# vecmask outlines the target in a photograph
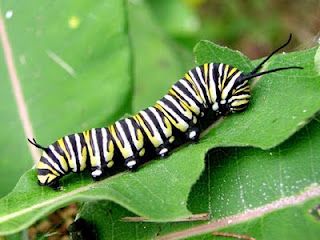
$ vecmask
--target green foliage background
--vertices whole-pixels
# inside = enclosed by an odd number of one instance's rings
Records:
[[[204,222],[178,223],[170,222],[195,213],[208,213],[211,222],[237,214],[244,214],[249,210],[292,196],[298,198],[299,194],[318,191],[320,175],[319,160],[320,129],[317,114],[320,108],[320,52],[316,47],[274,57],[265,67],[269,69],[280,66],[296,65],[305,67],[303,71],[287,71],[265,76],[254,82],[253,97],[248,111],[221,120],[195,145],[184,146],[167,159],[146,164],[136,173],[123,173],[94,184],[87,174],[70,175],[63,181],[64,191],[58,192],[37,186],[33,164],[18,114],[4,58],[0,58],[0,69],[3,85],[0,89],[0,107],[2,134],[0,138],[0,195],[4,196],[0,201],[0,235],[14,234],[8,238],[21,237],[19,232],[56,209],[73,201],[84,202],[78,215],[94,225],[98,239],[149,239],[184,230],[191,236],[191,228]],[[225,5],[207,1],[130,1],[46,1],[40,4],[36,1],[0,1],[1,13],[10,41],[18,74],[36,137],[44,146],[66,134],[109,124],[126,114],[131,114],[154,103],[187,70],[196,64],[208,62],[225,62],[248,72],[256,63],[243,54],[200,39],[205,38],[243,49],[251,56],[261,56],[288,36],[288,31],[279,22],[284,18],[280,8],[262,22],[258,13],[273,7],[266,1],[233,2]],[[237,225],[229,224],[224,231],[250,235],[258,239],[317,239],[320,233],[320,218],[310,212],[320,203],[319,194],[297,204],[293,204]],[[121,218],[137,214],[159,223],[123,223]],[[209,229],[207,234],[195,239],[212,239],[210,232],[216,229]],[[61,65],[61,60],[73,68],[71,72]],[[216,15],[207,13],[215,7],[219,10]],[[308,36],[297,32],[296,39]],[[246,10],[244,15],[239,13],[239,9]],[[78,25],[72,25],[72,21],[78,21]],[[254,41],[255,37],[264,45]],[[14,15],[8,17],[10,10]]]

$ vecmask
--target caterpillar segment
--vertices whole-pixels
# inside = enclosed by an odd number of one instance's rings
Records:
[[[188,74],[191,78],[199,93],[199,95],[203,101],[204,107],[204,108],[208,108],[208,106],[210,103],[209,98],[209,94],[205,77],[205,74],[203,74],[204,70],[204,65],[191,69],[188,73]]]
[[[145,154],[144,141],[144,136],[141,128],[137,122],[134,118],[130,117],[130,118],[121,119],[114,124],[109,127],[112,136],[117,146],[120,151],[126,167],[130,170],[135,170],[140,164],[142,159]]]
[[[156,103],[155,107],[163,113],[167,117],[170,122],[179,132],[178,135],[180,135],[179,133],[183,133],[184,137],[183,138],[184,142],[186,140],[197,141],[200,135],[200,129],[197,125],[198,119],[197,115],[192,112],[186,103],[174,94],[170,94],[170,90],[169,93],[166,95]]]
[[[105,175],[105,170],[113,167],[114,163],[114,159],[115,151],[114,142],[108,129],[106,128],[94,128],[84,132],[85,139],[88,150],[89,164],[91,168],[91,175],[94,180],[98,180]]]
[[[172,134],[172,124],[164,114],[158,109],[154,107],[149,107],[135,115],[134,118],[141,127],[147,138],[150,142],[155,150],[154,149],[156,156],[164,157],[168,155],[171,150],[171,146],[174,140],[174,136]]]

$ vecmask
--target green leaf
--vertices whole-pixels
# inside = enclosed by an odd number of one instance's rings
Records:
[[[207,166],[199,181],[194,185],[190,194],[188,203],[190,210],[194,213],[208,212],[218,222],[225,217],[231,217],[229,226],[234,218],[234,214],[246,215],[248,209],[258,209],[273,203],[276,206],[270,216],[276,215],[288,211],[275,204],[292,198],[303,205],[299,194],[304,192],[307,200],[314,197],[308,190],[319,197],[319,188],[316,184],[320,181],[319,166],[319,159],[318,146],[320,142],[320,124],[314,121],[297,134],[278,147],[267,151],[251,148],[219,148],[210,152],[207,162]],[[97,228],[100,239],[119,239],[132,236],[142,239],[149,239],[159,235],[165,234],[183,229],[191,236],[193,231],[191,227],[200,223],[166,223],[162,224],[142,223],[121,223],[121,218],[132,214],[115,205],[108,203],[97,202],[93,204],[87,202],[79,215],[98,227]],[[180,150],[166,161],[172,161],[176,156],[183,159],[193,158],[197,153],[196,162],[212,145],[220,146],[219,142],[215,140],[216,136],[223,139],[226,146],[239,144],[230,133],[242,128],[239,124],[234,127],[230,126],[218,135],[208,135],[196,145],[190,145]],[[289,62],[281,62],[281,65],[302,64],[305,68],[308,84],[312,84],[316,87],[319,81],[319,77],[313,70],[315,48],[304,52],[280,55],[276,59],[274,65],[280,65],[280,57]],[[314,221],[309,219],[311,227],[301,228],[301,232],[310,231],[310,237],[318,234]],[[294,91],[290,92],[297,92],[305,82],[295,81],[291,86]],[[277,229],[284,229],[288,225],[279,217],[277,224]],[[253,135],[243,134],[242,138],[246,141],[253,142]],[[270,134],[280,132],[282,126],[275,125]],[[253,125],[254,131],[263,133],[263,127]],[[281,134],[283,141],[291,135],[287,131]],[[289,103],[287,108],[282,110],[284,117],[291,107]],[[294,95],[286,99],[291,103],[295,104]],[[226,49],[216,47],[216,54],[220,55],[219,48],[227,53]],[[232,118],[237,118],[236,114],[224,120],[232,122]],[[256,217],[258,222],[260,218],[269,219],[269,215]],[[300,116],[300,120],[306,121],[310,116]],[[228,63],[235,65],[241,63],[241,56],[238,61]],[[262,93],[254,98],[267,99]],[[267,78],[263,77],[255,86],[257,87]],[[242,115],[244,123],[248,112],[252,107]],[[298,208],[292,202],[291,212]],[[262,139],[258,138],[261,134],[256,137],[259,141],[267,140],[262,134]],[[109,212],[107,219],[100,214]],[[223,121],[214,131],[225,125]],[[316,94],[311,94],[310,98],[316,99]],[[313,102],[309,100],[308,104],[313,108]],[[251,226],[247,220],[243,226]],[[276,84],[272,85],[274,92],[277,88]],[[283,239],[283,235],[278,235],[281,237],[273,239]],[[289,75],[288,79],[293,74],[283,72]],[[288,123],[296,119],[288,119]],[[293,61],[288,59],[291,54]],[[262,108],[269,107],[263,104]],[[294,126],[293,131],[298,130]],[[259,227],[263,228],[263,222]],[[268,228],[262,230],[268,232]],[[238,232],[243,233],[246,229]],[[182,169],[185,164],[181,164]],[[217,230],[213,228],[209,231]]]
[[[47,145],[63,135],[84,130],[93,127],[103,126],[117,119],[125,112],[130,111],[132,92],[130,56],[130,50],[128,44],[127,23],[123,1],[97,1],[93,2],[83,1],[42,1],[40,6],[38,1],[17,2],[13,1],[1,1],[1,13],[9,40],[15,64],[15,71],[19,79],[24,97],[23,101],[29,114],[30,124],[34,131],[34,136],[25,136],[22,126],[24,122],[18,114],[21,110],[17,108],[11,84],[12,80],[7,73],[7,53],[0,61],[0,70],[2,82],[0,98],[1,103],[0,112],[2,121],[1,132],[0,175],[3,176],[1,182],[0,195],[4,195],[12,188],[24,171],[32,166],[32,160],[27,147],[28,143],[26,138],[35,137],[42,145]]]
[[[249,59],[239,51],[228,49],[227,47],[223,47],[206,40],[202,40],[194,47],[194,51],[196,62],[196,63],[200,65],[206,63],[223,63],[231,65],[238,68],[245,72],[251,72],[249,71],[253,69],[253,66]]]
[[[38,186],[35,171],[31,170],[24,174],[13,191],[8,195],[0,200],[0,235],[13,233],[26,227],[41,217],[69,202],[76,201],[85,201],[97,199],[105,199],[112,200],[138,214],[161,221],[171,220],[181,216],[188,216],[190,213],[186,210],[187,198],[191,186],[196,180],[203,167],[203,161],[199,164],[191,158],[187,159],[183,158],[176,158],[169,161],[158,161],[154,164],[149,164],[143,167],[133,174],[123,173],[99,182],[92,183],[90,179],[80,174],[69,175],[62,182],[64,189],[61,191],[53,191],[52,189]],[[183,162],[189,167],[181,167],[181,162]],[[170,191],[176,188],[175,195]],[[193,155],[192,150],[188,154]]]
[[[0,163],[0,173],[1,177],[0,192],[0,197],[1,197],[8,193],[14,186],[23,172],[32,166],[32,161],[30,153],[29,155],[27,144],[15,105],[15,100],[11,91],[11,86],[9,81],[9,77],[4,67],[6,64],[3,58],[0,58],[0,71],[2,82],[2,86],[0,89],[0,101],[7,104],[0,104],[1,126],[1,134],[0,138],[1,150],[0,154],[1,158]],[[3,57],[3,52],[1,47],[1,55]],[[19,164],[13,164],[13,162],[19,162]]]
[[[318,97],[320,90],[320,74],[316,72],[314,63],[316,48],[308,50],[285,54],[281,54],[274,57],[266,64],[265,69],[269,69],[286,66],[303,66],[304,70],[293,70],[283,71],[264,76],[255,82],[249,109],[241,114],[235,114],[226,118],[219,126],[214,129],[206,136],[206,140],[210,142],[210,146],[254,146],[266,149],[273,147],[277,145],[285,140],[308,122],[308,119],[314,115],[320,108],[320,98]],[[195,53],[197,57],[197,62],[202,63],[211,61],[228,63],[247,72],[251,71],[245,57],[240,55],[236,57],[234,52],[224,59],[220,58],[228,50],[206,42],[200,42],[195,49]],[[210,52],[215,53],[214,57],[210,57]]]
[[[115,239],[113,240],[122,239],[155,239],[158,234],[170,233],[170,232],[178,230],[182,230],[193,225],[189,223],[167,223],[129,222],[125,222],[122,218],[130,216],[128,217],[134,216],[132,213],[118,205],[108,201],[94,201],[92,202],[88,202],[83,205],[78,216],[83,219],[88,223],[92,225],[92,229],[97,237],[97,239],[105,240],[110,239]]]
[[[254,148],[241,148],[215,149],[209,152],[206,171],[195,185],[191,193],[192,199],[189,203],[190,208],[194,211],[206,211],[206,209],[211,209],[214,218],[221,218],[227,215],[232,215],[274,201],[283,197],[294,195],[305,190],[307,187],[315,185],[320,182],[319,162],[319,152],[317,146],[320,142],[320,125],[317,121],[313,121],[287,141],[280,145],[270,150],[265,151]],[[209,206],[208,201],[204,202],[200,194],[211,196]],[[224,192],[220,193],[222,188]]]
[[[131,213],[120,207],[109,202],[100,201],[96,202],[86,203],[80,212],[80,216],[92,225],[92,229],[97,237],[102,240],[113,239],[154,239],[157,237],[165,239],[223,239],[228,240],[231,238],[215,237],[212,236],[212,232],[224,232],[249,236],[256,239],[275,240],[291,239],[296,240],[304,239],[317,240],[319,235],[319,217],[317,214],[320,198],[315,198],[300,204],[277,210],[240,224],[233,225],[229,223],[229,227],[223,228],[219,227],[219,221],[211,222],[211,224],[201,222],[187,223],[172,223],[124,222],[123,218],[131,215]]]
[[[300,131],[281,145],[274,149],[266,151],[253,148],[220,148],[212,150],[208,155],[206,169],[199,180],[193,187],[189,197],[188,206],[193,213],[208,212],[211,216],[210,224],[205,222],[181,223],[133,223],[123,222],[123,218],[133,214],[111,203],[102,202],[86,203],[80,211],[80,216],[95,226],[99,239],[150,239],[159,235],[164,237],[168,234],[174,234],[183,238],[215,231],[229,232],[248,235],[260,239],[301,239],[302,234],[307,234],[307,239],[318,239],[320,223],[317,208],[320,202],[320,174],[318,170],[320,166],[320,151],[318,147],[320,143],[320,125],[318,120],[314,120]],[[199,239],[206,239],[203,235]]]

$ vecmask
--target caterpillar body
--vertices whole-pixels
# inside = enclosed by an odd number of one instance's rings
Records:
[[[198,140],[201,132],[220,117],[231,113],[240,112],[246,109],[249,103],[250,96],[250,89],[249,80],[258,76],[278,71],[290,69],[302,69],[295,66],[277,68],[266,71],[259,72],[265,62],[277,52],[288,44],[291,39],[291,35],[286,43],[274,51],[249,73],[245,73],[230,65],[221,63],[207,63],[192,69],[182,78],[175,83],[164,97],[157,101],[156,104],[141,111],[133,116],[122,119],[108,127],[96,128],[82,132],[62,137],[47,147],[43,147],[34,140],[32,141],[28,139],[30,143],[43,150],[43,154],[36,166],[38,173],[38,180],[40,185],[46,185],[56,188],[59,184],[59,179],[70,172],[80,172],[89,168],[93,179],[98,180],[114,169],[124,167],[130,170],[134,170],[143,163],[157,157],[166,157],[175,148],[187,142],[194,142]]]

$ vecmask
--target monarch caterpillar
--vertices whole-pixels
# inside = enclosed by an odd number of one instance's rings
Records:
[[[96,128],[82,132],[62,137],[47,147],[43,147],[34,140],[27,139],[32,144],[44,151],[36,166],[38,173],[38,180],[40,185],[46,185],[56,188],[59,183],[59,179],[71,171],[78,173],[90,167],[92,179],[98,180],[114,169],[123,166],[130,170],[134,170],[143,163],[156,157],[165,157],[175,148],[186,142],[194,142],[198,140],[200,133],[215,121],[218,117],[245,110],[249,104],[250,94],[249,80],[262,75],[289,69],[302,69],[302,67],[293,66],[277,68],[265,71],[259,72],[265,63],[277,52],[289,44],[291,37],[291,33],[286,43],[276,49],[249,73],[244,73],[231,65],[220,63],[207,63],[189,70],[184,77],[176,82],[165,96],[156,102],[156,104],[141,111],[134,116],[121,119],[108,127]]]

